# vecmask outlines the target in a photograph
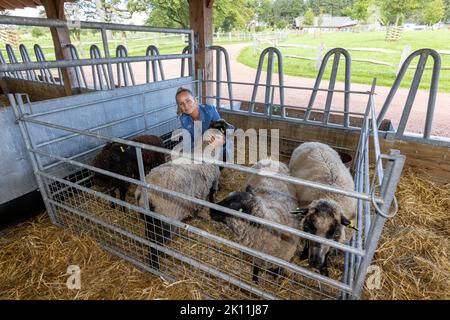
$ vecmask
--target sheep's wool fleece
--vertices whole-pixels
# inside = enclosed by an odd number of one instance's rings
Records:
[[[291,175],[295,177],[324,184],[341,188],[352,192],[355,188],[354,182],[348,169],[342,162],[338,153],[333,149],[325,144],[314,142],[308,142],[301,145],[294,150],[289,165],[291,171]],[[308,204],[317,199],[325,198],[334,200],[342,206],[345,216],[349,219],[354,219],[356,212],[356,199],[312,188],[296,185],[297,197],[302,205]]]
[[[246,186],[251,186],[255,195],[252,211],[252,215],[268,220],[291,227],[299,229],[299,221],[296,217],[288,213],[290,210],[294,210],[297,206],[297,202],[295,198],[295,189],[288,183],[278,180],[266,177],[255,175],[249,175]],[[277,230],[260,225],[253,225],[247,221],[240,219],[232,218],[229,224],[231,229],[237,234],[239,243],[282,259],[289,261],[294,255],[300,238],[289,233]],[[261,160],[255,164],[252,168],[266,170],[283,174],[287,174],[289,170],[285,164],[271,160]]]
[[[178,192],[193,197],[204,200],[209,194],[213,185],[216,189],[220,173],[219,166],[204,164],[176,164],[172,162],[168,162],[153,169],[146,177],[147,183]],[[156,212],[173,218],[180,221],[186,218],[195,212],[199,206],[189,201],[152,190],[148,190],[149,200],[155,208]],[[140,197],[140,203],[144,198]]]

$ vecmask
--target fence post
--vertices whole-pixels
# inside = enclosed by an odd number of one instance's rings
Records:
[[[258,42],[256,34],[254,34],[253,37],[253,55],[256,56],[257,54],[257,50]]]
[[[325,47],[326,46],[322,43],[318,46],[317,51],[318,49],[318,54],[316,60],[315,68],[317,71],[320,67],[322,60],[323,54]]]
[[[232,39],[231,32],[228,33],[229,39],[230,42]]]
[[[401,54],[400,62],[399,63],[398,67],[396,71],[396,75],[398,75],[399,72],[403,63],[405,60],[409,55],[411,50],[411,46],[410,45],[406,45],[408,46],[405,46]]]

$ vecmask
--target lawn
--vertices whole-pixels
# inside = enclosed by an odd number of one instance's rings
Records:
[[[109,49],[111,57],[116,57],[116,47],[120,44],[124,44],[127,49],[130,56],[141,56],[145,55],[146,48],[150,45],[157,46],[161,54],[180,54],[187,43],[188,37],[177,34],[148,33],[140,32],[127,32],[126,38],[122,38],[120,35],[116,34],[109,38]],[[25,45],[32,60],[35,61],[35,55],[33,49],[34,44],[38,43],[42,48],[47,60],[54,60],[54,52],[52,38],[47,28],[40,28],[44,31],[44,35],[35,39],[31,34],[31,29],[22,30],[20,36],[20,43]],[[79,42],[71,35],[71,43],[76,46],[80,58],[89,58],[89,50],[92,44],[96,44],[100,49],[103,55],[104,53],[101,36],[101,32],[83,31]],[[244,42],[249,42],[244,40],[231,40],[227,37],[223,37],[219,40],[214,42],[215,45],[219,45]],[[2,47],[3,55],[8,61],[6,53],[3,49],[5,44],[0,39],[0,47]],[[19,49],[14,47],[17,58],[21,61]]]
[[[327,50],[337,47],[350,48],[380,48],[400,51],[396,54],[391,54],[371,52],[350,51],[351,57],[368,59],[388,62],[393,64],[397,67],[387,66],[355,61],[352,62],[352,83],[370,84],[375,76],[379,86],[391,86],[395,79],[397,68],[401,57],[400,53],[405,46],[410,46],[412,51],[422,48],[431,48],[437,50],[450,50],[450,30],[441,30],[433,31],[408,31],[404,33],[402,39],[396,42],[384,42],[385,32],[357,32],[324,33],[320,36],[308,35],[292,35],[285,41],[279,43],[280,45],[287,44],[298,44],[318,46],[323,42]],[[315,68],[315,61],[283,57],[284,73],[289,75],[315,78],[318,72]],[[259,52],[255,57],[253,47],[249,46],[241,51],[238,60],[244,64],[256,68],[258,63]],[[317,49],[294,48],[278,47],[284,55],[294,55],[306,57],[317,57]],[[439,85],[439,91],[450,92],[450,70],[441,70]],[[431,70],[425,70],[420,87],[424,89],[429,87],[431,76]],[[401,87],[409,87],[415,71],[409,69],[402,83]],[[450,55],[441,55],[443,68],[450,68]],[[332,59],[323,78],[328,79],[331,69]],[[343,68],[341,68],[337,79],[341,82],[344,78]],[[427,68],[432,66],[432,58],[428,59]],[[416,66],[418,58],[411,65]],[[264,43],[260,48],[269,45]]]

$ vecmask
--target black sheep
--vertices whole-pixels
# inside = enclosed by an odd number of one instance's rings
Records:
[[[95,158],[92,163],[93,166],[118,174],[135,179],[139,179],[139,171],[135,148],[127,145],[115,142],[108,142],[101,151]],[[124,202],[129,187],[129,183],[125,181],[102,174],[94,172],[93,183],[109,193],[112,197],[116,197],[116,190],[119,190],[120,198]],[[164,154],[158,152],[147,150],[142,150],[142,155],[144,167],[144,173],[147,174],[153,168],[165,162]],[[132,141],[160,147],[164,147],[162,139],[156,136],[146,135],[135,137]]]

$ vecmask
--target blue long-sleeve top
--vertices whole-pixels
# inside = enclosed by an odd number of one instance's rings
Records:
[[[201,128],[202,132],[197,132],[196,135],[202,135],[209,127],[211,122],[221,119],[220,115],[217,110],[215,106],[206,104],[200,104],[199,108],[201,123]],[[183,113],[179,118],[181,123],[182,128],[186,129],[190,133],[191,139],[191,148],[195,147],[194,146],[194,131],[199,129],[197,125],[196,127],[192,118],[188,115]],[[232,159],[232,154],[233,141],[232,137],[226,136],[226,143],[224,147],[226,152],[227,159]]]

